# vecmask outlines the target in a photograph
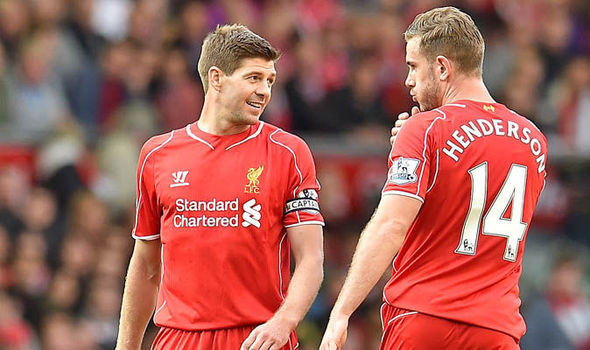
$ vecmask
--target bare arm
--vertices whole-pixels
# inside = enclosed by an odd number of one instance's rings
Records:
[[[156,304],[156,299],[160,281],[160,260],[161,242],[159,239],[150,241],[136,240],[127,275],[125,289],[123,299],[116,350],[139,350],[142,342],[145,331]]]
[[[365,298],[381,277],[404,241],[407,231],[413,222],[422,204],[419,200],[410,197],[398,195],[383,196],[376,211],[361,235],[346,280],[333,309],[330,318],[320,349],[325,350],[332,350],[341,349],[345,342],[348,319]]]
[[[287,343],[290,334],[304,317],[316,296],[323,279],[323,241],[322,226],[311,224],[288,228],[287,232],[291,245],[291,249],[296,263],[295,270],[288,289],[287,297],[271,319],[262,325],[254,329],[242,345],[242,349],[267,349],[274,350],[279,349]]]

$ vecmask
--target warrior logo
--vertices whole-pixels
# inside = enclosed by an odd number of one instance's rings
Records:
[[[244,193],[254,193],[258,194],[260,190],[258,186],[259,185],[259,181],[258,179],[262,173],[264,169],[262,165],[257,168],[249,168],[246,176],[249,181],[249,182],[245,187]]]
[[[187,171],[177,171],[172,173],[172,175],[174,183],[169,185],[171,186],[170,187],[188,186],[189,184],[190,183],[186,182],[186,178],[189,172]]]

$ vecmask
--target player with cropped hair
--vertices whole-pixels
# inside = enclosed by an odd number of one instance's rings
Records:
[[[518,285],[526,236],[537,201],[545,183],[547,155],[546,138],[530,121],[493,100],[482,80],[484,41],[476,25],[468,15],[453,7],[442,7],[419,14],[404,34],[406,42],[406,60],[409,70],[405,83],[421,112],[415,110],[402,128],[391,131],[395,138],[389,158],[389,170],[379,206],[361,235],[348,275],[332,312],[320,350],[343,349],[349,317],[364,299],[393,260],[393,274],[384,289],[381,312],[383,331],[381,349],[519,349],[519,340],[525,332],[525,323],[519,311],[520,302]]]
[[[278,128],[260,121],[260,116],[269,102],[276,75],[275,65],[280,53],[263,38],[241,25],[220,26],[205,38],[198,67],[205,92],[205,101],[199,120],[183,128],[150,138],[141,149],[137,173],[137,212],[133,236],[136,241],[129,268],[123,299],[117,349],[140,349],[145,329],[155,309],[154,323],[161,328],[154,341],[152,349],[224,350],[229,349],[293,350],[298,347],[295,329],[315,298],[323,277],[323,219],[319,211],[318,198],[319,186],[311,153],[303,140]],[[295,258],[295,269],[290,282],[290,253]]]

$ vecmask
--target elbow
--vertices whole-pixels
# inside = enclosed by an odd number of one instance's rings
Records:
[[[381,238],[394,241],[398,243],[403,242],[410,227],[412,224],[396,218],[379,223],[379,229],[375,231]]]

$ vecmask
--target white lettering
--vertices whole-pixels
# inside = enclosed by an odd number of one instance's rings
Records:
[[[455,130],[452,135],[455,139],[456,140],[460,143],[463,148],[467,148],[468,145],[469,147],[470,142],[466,141],[462,135],[459,135],[459,131],[457,130]]]
[[[239,215],[237,214],[231,217],[208,217],[204,215],[196,217],[188,216],[189,217],[179,214],[178,214],[173,217],[173,223],[174,227],[178,228],[189,227],[239,227]]]
[[[482,131],[484,136],[488,136],[493,134],[493,127],[491,123],[487,120],[483,119],[478,119],[477,121]]]
[[[524,144],[528,144],[529,143],[531,139],[530,136],[531,130],[525,127],[524,129],[523,127],[523,134],[526,138],[521,139],[521,140]]]
[[[518,131],[519,127],[517,123],[510,121],[508,121],[508,131],[507,136],[511,138],[511,134],[513,134],[513,137],[517,140],[519,140]]]
[[[451,158],[456,162],[459,160],[458,156],[453,153],[456,151],[460,152],[458,153],[463,153],[463,149],[462,149],[451,141],[447,139],[446,143],[450,146],[450,149],[444,148],[443,147],[443,152]]]
[[[461,128],[465,133],[472,143],[475,139],[473,136],[474,135],[481,139],[482,135],[481,131],[477,129],[476,125],[472,121],[468,122],[469,126],[466,125],[462,125]]]
[[[503,136],[505,135],[505,132],[503,130],[502,120],[498,119],[493,119],[492,121],[494,125],[496,135]]]
[[[518,140],[526,145],[529,144],[531,152],[536,158],[535,159],[538,164],[538,169],[539,173],[545,170],[547,154],[543,153],[542,144],[538,139],[531,136],[531,130],[526,127],[522,128],[522,135],[519,135],[520,126],[517,122],[511,121],[504,121],[500,119],[492,119],[491,121],[484,119],[476,119],[477,125],[472,121],[462,125],[451,133],[451,137],[446,140],[446,145],[441,151],[458,163],[460,156],[477,137],[479,138],[492,135],[505,136]],[[476,126],[479,125],[480,129]]]
[[[544,171],[545,169],[545,163],[546,159],[545,154],[541,154],[536,160],[537,163],[539,163],[538,169],[538,173],[540,173]]]
[[[185,210],[184,203],[183,199],[180,199],[180,198],[176,200],[176,205],[178,213],[179,212],[183,212]]]
[[[530,144],[530,146],[532,153],[536,156],[538,156],[540,154],[541,150],[541,145],[538,139],[534,138],[533,138]],[[536,148],[535,146],[536,144]]]

